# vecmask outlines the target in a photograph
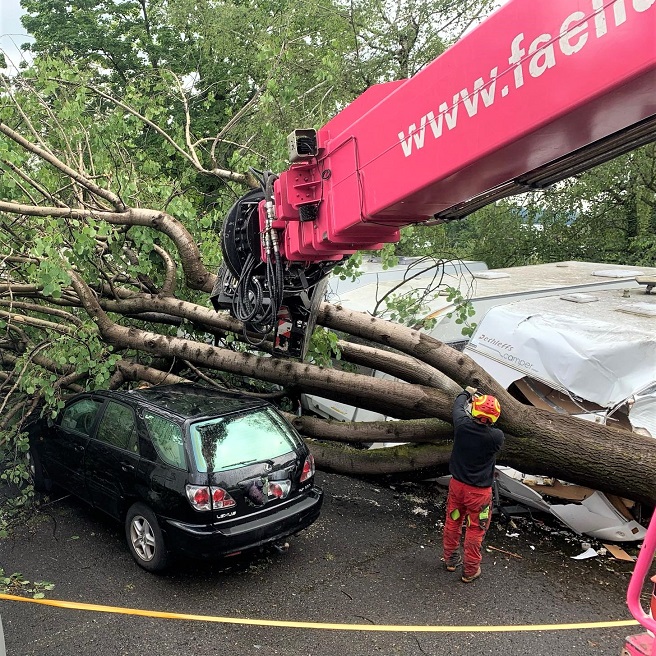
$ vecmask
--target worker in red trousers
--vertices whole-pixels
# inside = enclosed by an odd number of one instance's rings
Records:
[[[454,400],[453,411],[454,441],[449,468],[452,475],[449,486],[443,541],[443,560],[448,571],[456,571],[463,561],[460,551],[460,545],[463,523],[465,524],[463,582],[470,583],[481,576],[481,545],[490,523],[492,510],[492,489],[497,454],[504,444],[504,433],[493,425],[500,416],[500,404],[494,396],[478,394],[476,389],[468,387]]]

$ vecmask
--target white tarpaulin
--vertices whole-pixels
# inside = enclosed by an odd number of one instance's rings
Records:
[[[542,382],[558,391],[598,404],[612,414],[615,408],[629,399],[636,402],[626,408],[633,430],[646,431],[656,438],[656,313],[656,294],[628,291],[594,291],[594,299],[576,302],[558,296],[530,299],[492,308],[481,321],[465,352],[506,388],[513,382],[526,376]]]
[[[647,330],[622,313],[623,300],[615,293],[616,307],[604,309],[600,303],[573,303],[555,297],[519,302],[493,308],[485,315],[465,351],[481,364],[504,385],[522,376],[530,376],[551,386],[610,409],[656,381],[656,320],[651,319],[651,330]],[[497,366],[488,367],[491,360]],[[648,320],[640,316],[640,322]]]

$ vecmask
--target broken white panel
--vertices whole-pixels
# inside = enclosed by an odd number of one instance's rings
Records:
[[[545,501],[540,494],[536,492],[526,485],[510,476],[497,468],[496,473],[496,481],[500,495],[510,498],[524,505],[537,510],[545,512],[550,512],[550,504]]]
[[[505,468],[496,467],[496,479],[499,495],[539,511],[550,513],[565,524],[573,532],[602,540],[617,542],[630,542],[643,540],[646,534],[646,529],[634,520],[628,520],[618,512],[603,493],[596,491],[579,503],[561,504],[550,504],[539,493],[511,476],[516,470],[508,469],[510,475],[500,470]],[[444,476],[435,480],[441,485],[448,486],[451,476]]]
[[[607,422],[605,413],[599,412],[596,413],[592,412],[587,413],[578,413],[572,414],[572,416],[588,421],[589,421],[603,425],[606,425]]]
[[[629,419],[635,432],[645,434],[645,431],[652,437],[656,438],[656,387],[635,395],[635,401],[629,410]]]
[[[613,308],[601,303],[573,304],[553,296],[494,307],[487,312],[464,352],[469,355],[505,387],[522,376],[529,376],[558,390],[609,408],[622,403],[638,390],[645,388],[656,379],[656,338],[651,319],[647,326],[635,325],[636,318],[632,322],[616,320],[609,321],[609,309],[616,309],[622,305],[622,299],[613,296]]]
[[[524,473],[509,466],[503,465],[496,465],[496,471],[504,474],[517,481],[529,486],[532,485],[549,485],[553,483],[555,479],[552,477]]]
[[[311,395],[301,394],[302,407],[324,418],[345,421],[384,421],[388,418],[383,414],[374,412],[322,397]]]
[[[633,520],[627,520],[619,513],[601,492],[596,492],[578,504],[555,504],[550,506],[550,512],[577,534],[584,534],[597,539],[618,542],[643,540],[646,534],[645,528]]]

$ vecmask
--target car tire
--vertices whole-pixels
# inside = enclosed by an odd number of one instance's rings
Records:
[[[155,515],[145,504],[139,502],[132,505],[126,514],[125,523],[125,534],[129,550],[138,565],[150,572],[159,572],[166,568],[169,561],[169,556],[162,531]]]
[[[46,493],[50,492],[52,489],[52,482],[46,475],[39,457],[34,449],[30,448],[27,453],[28,470],[32,479],[34,489],[39,492]]]

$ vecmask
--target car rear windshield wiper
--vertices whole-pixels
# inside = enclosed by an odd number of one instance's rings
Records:
[[[264,463],[269,464],[272,468],[274,464],[274,460],[264,459],[260,460],[256,459],[250,459],[252,460],[247,460],[235,463],[229,467],[236,467],[245,465],[250,464],[255,464]]]

